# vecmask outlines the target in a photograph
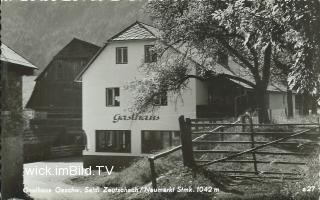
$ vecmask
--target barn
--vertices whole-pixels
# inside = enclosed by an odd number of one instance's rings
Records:
[[[74,38],[54,56],[48,65],[39,75],[35,80],[36,82],[32,95],[27,103],[26,108],[34,110],[34,119],[30,119],[30,128],[25,133],[25,141],[26,157],[26,161],[37,159],[47,158],[51,156],[49,147],[54,147],[79,144],[81,135],[82,115],[81,83],[75,83],[74,78],[83,68],[89,61],[94,54],[98,51],[99,47],[95,45],[79,39]],[[39,148],[44,150],[39,152],[34,150]],[[42,155],[34,155],[37,152]]]

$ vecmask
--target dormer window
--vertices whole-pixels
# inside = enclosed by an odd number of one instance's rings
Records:
[[[116,50],[116,64],[127,64],[128,62],[128,48],[126,47],[117,47]]]
[[[154,48],[154,45],[145,45],[144,48],[145,46],[144,50],[145,48],[145,63],[149,63],[156,62],[157,57],[155,52],[153,48]]]

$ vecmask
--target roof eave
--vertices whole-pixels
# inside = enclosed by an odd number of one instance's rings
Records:
[[[104,44],[105,45],[101,47],[97,52],[89,61],[85,67],[80,72],[76,77],[74,80],[74,82],[82,82],[82,76],[87,70],[90,66],[96,59],[101,53],[109,43],[108,42]]]
[[[109,43],[118,42],[134,41],[142,41],[140,40],[144,41],[142,40],[146,41],[150,41],[158,39],[156,38],[143,38],[141,39],[131,39],[117,40],[108,40]]]

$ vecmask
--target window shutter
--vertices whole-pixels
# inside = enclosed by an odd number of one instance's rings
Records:
[[[126,47],[125,47],[121,50],[123,50],[122,54],[123,52],[123,62],[121,63],[128,63],[128,51]]]
[[[110,89],[106,89],[107,91],[107,106],[112,106],[113,104],[113,94],[112,89],[108,88]]]
[[[119,88],[114,88],[114,92],[115,96],[114,99],[115,97],[115,106],[119,106],[120,104],[120,93]]]
[[[117,65],[119,63],[121,63],[121,48],[116,48],[116,61]]]
[[[150,58],[149,60],[150,56],[150,46],[145,46],[145,63],[149,63],[150,62]]]

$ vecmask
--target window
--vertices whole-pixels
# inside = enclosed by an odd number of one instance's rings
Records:
[[[154,45],[145,45],[145,63],[149,63],[156,62],[157,57],[156,54],[153,49],[154,47]]]
[[[106,88],[106,105],[107,107],[112,106],[120,106],[120,89],[118,88]]]
[[[142,146],[142,153],[153,153],[155,152],[169,147],[176,146],[180,145],[180,132],[178,131],[143,131],[141,132]]]
[[[153,104],[153,105],[158,106],[167,106],[167,93],[163,93],[163,94],[158,95],[154,97]]]
[[[131,132],[128,130],[96,130],[96,151],[99,152],[113,152],[126,153],[130,153],[131,151]]]
[[[117,47],[116,50],[116,64],[127,64],[128,62],[128,51],[127,47]]]
[[[227,54],[223,52],[219,52],[218,55],[218,62],[217,60],[218,63],[223,65],[228,66],[228,54]]]

